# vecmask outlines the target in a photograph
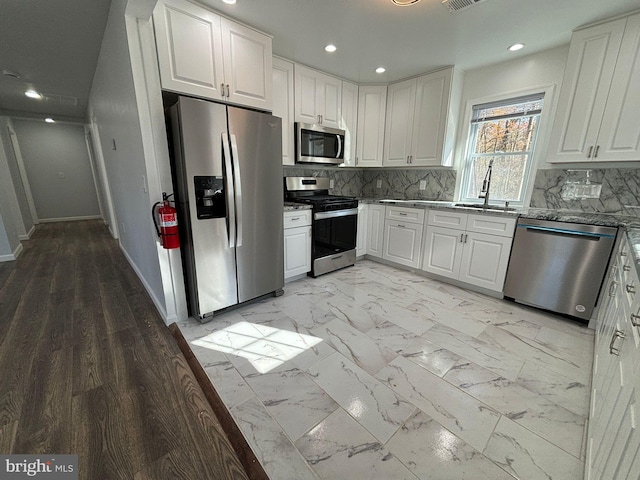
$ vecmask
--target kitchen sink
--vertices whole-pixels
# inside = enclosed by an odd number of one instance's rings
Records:
[[[453,206],[468,208],[472,208],[480,210],[501,211],[514,211],[517,210],[513,207],[502,207],[497,205],[493,205],[485,206],[481,204],[461,203],[457,203]]]

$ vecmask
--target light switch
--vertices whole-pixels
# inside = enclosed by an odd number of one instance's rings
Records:
[[[419,184],[419,189],[422,190],[426,190],[426,180],[421,180]]]
[[[376,184],[376,188],[381,188],[382,186],[382,180],[377,180]]]

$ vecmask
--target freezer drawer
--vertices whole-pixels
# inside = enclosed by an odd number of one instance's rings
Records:
[[[576,317],[588,321],[593,312],[617,235],[618,228],[528,219],[520,219],[517,225],[504,288],[504,296],[517,302]]]

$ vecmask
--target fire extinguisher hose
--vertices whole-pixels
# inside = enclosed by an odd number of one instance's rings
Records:
[[[156,208],[164,203],[163,201],[159,201],[154,204],[152,208],[152,217],[154,224],[158,237],[162,236],[161,235],[159,226],[157,221]]]

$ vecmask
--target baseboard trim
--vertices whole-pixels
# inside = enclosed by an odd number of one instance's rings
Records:
[[[99,215],[95,215],[91,216],[83,216],[71,217],[49,218],[44,218],[46,219],[40,218],[39,221],[41,223],[49,223],[69,221],[73,221],[92,220],[99,219],[103,218]]]
[[[35,225],[32,225],[31,229],[25,234],[27,235],[20,235],[17,237],[21,240],[29,240],[33,234],[35,230]]]
[[[12,254],[10,254],[0,255],[0,263],[4,262],[15,261],[19,256],[23,250],[23,246],[20,242],[17,247],[15,249]]]

